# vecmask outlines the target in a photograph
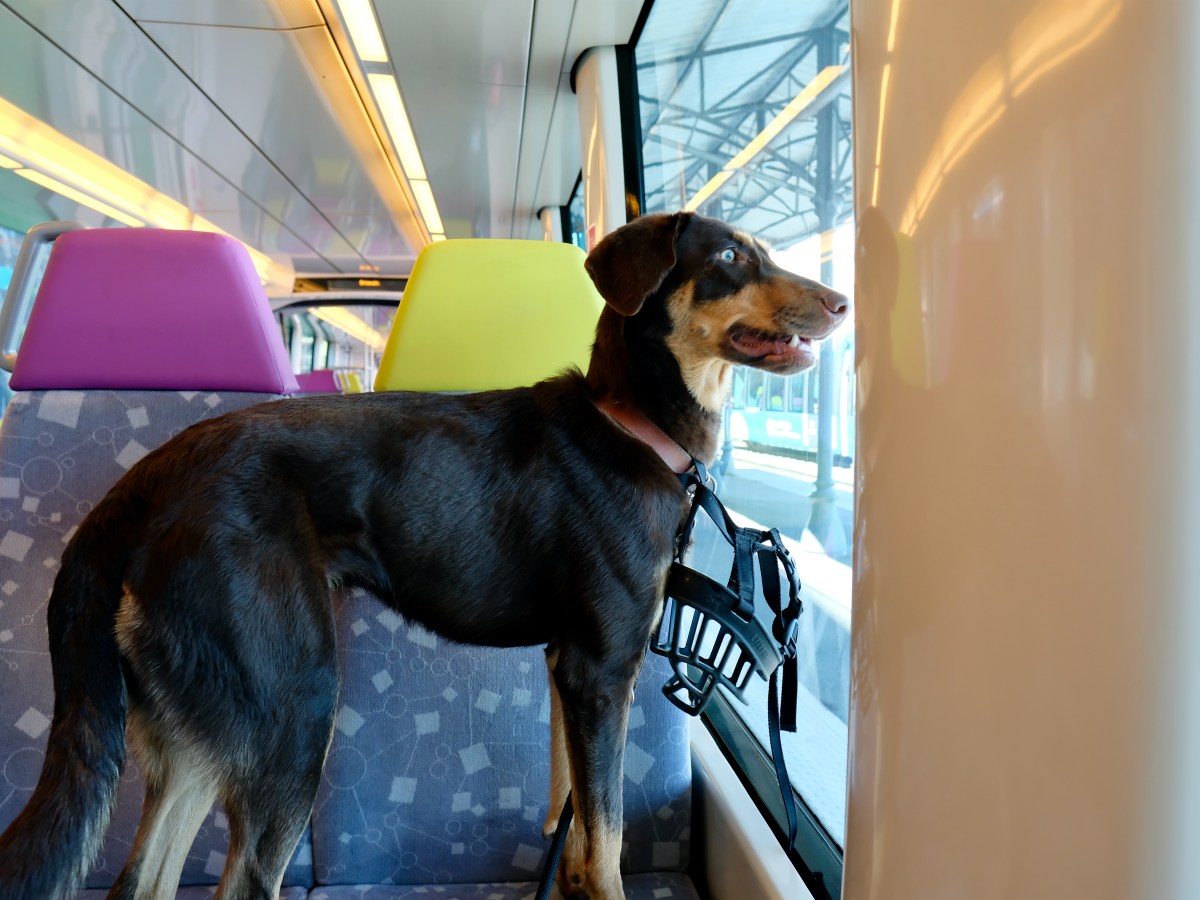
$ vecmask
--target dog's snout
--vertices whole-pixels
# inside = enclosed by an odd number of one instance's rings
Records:
[[[846,296],[830,289],[826,289],[821,292],[820,298],[822,303],[827,310],[834,315],[839,316],[846,314],[849,310],[850,306],[850,301]]]

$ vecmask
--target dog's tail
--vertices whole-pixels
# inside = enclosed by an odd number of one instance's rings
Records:
[[[116,791],[125,759],[126,690],[114,628],[115,615],[123,594],[122,579],[140,524],[128,498],[115,493],[100,503],[68,544],[48,604],[48,630],[55,696],[54,711],[43,767],[35,790],[24,809],[0,837],[0,900],[48,900],[70,894],[80,883],[101,845],[115,801]]]

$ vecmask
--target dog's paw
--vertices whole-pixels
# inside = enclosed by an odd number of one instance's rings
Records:
[[[558,888],[564,900],[601,900],[598,897],[594,898],[591,892],[584,886],[582,876],[578,874],[570,875],[564,870],[558,884]]]
[[[562,866],[557,884],[564,900],[625,900],[625,896],[619,875],[608,878],[590,877],[588,873],[578,870],[568,863]]]

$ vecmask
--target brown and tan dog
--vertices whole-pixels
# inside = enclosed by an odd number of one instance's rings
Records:
[[[605,900],[623,898],[619,868],[623,750],[631,690],[663,603],[664,582],[686,499],[681,483],[655,452],[596,407],[600,398],[636,410],[697,460],[711,460],[735,363],[791,374],[814,364],[813,342],[828,335],[848,313],[843,295],[778,268],[760,243],[718,221],[682,213],[642,217],[602,240],[587,258],[587,268],[605,301],[588,374],[568,373],[527,388],[457,396],[390,393],[285,400],[240,411],[189,428],[134,466],[84,521],[65,551],[47,614],[56,698],[45,764],[33,798],[0,840],[0,895],[9,900],[48,900],[71,892],[101,845],[124,760],[127,719],[148,780],[145,810],[131,856],[110,898],[173,897],[187,849],[213,800],[225,802],[233,838],[218,897],[272,899],[308,818],[329,744],[338,693],[331,596],[341,586],[363,586],[406,616],[454,640],[491,645],[546,644],[552,688],[552,825],[569,789],[576,809],[562,869],[563,893]],[[452,567],[440,553],[440,536],[474,522],[473,554]]]

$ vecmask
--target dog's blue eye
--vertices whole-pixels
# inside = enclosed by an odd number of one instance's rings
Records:
[[[725,248],[719,255],[720,260],[726,263],[730,263],[734,262],[736,254],[733,248]]]

